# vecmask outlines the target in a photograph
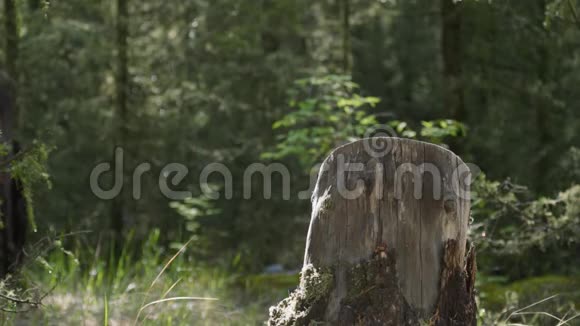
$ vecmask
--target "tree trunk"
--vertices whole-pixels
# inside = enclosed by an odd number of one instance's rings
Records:
[[[2,166],[0,173],[0,257],[0,277],[4,277],[8,273],[12,272],[21,262],[21,254],[25,244],[28,226],[28,222],[24,197],[21,192],[21,186],[17,180],[13,179],[9,172],[5,170],[9,166]],[[0,73],[0,129],[2,132],[0,136],[0,140],[4,145],[8,146],[8,154],[1,158],[2,162],[9,162],[19,150],[18,143],[14,138],[15,104],[15,86],[13,81],[4,73]]]
[[[342,52],[343,74],[351,74],[351,52],[350,17],[350,5],[349,0],[341,0],[342,31],[343,41],[342,48]]]
[[[117,60],[116,71],[116,120],[117,125],[115,139],[115,146],[119,146],[126,151],[128,131],[128,92],[129,82],[128,59],[128,0],[117,0],[117,14],[116,37]],[[126,187],[123,186],[121,193],[113,200],[111,212],[111,226],[113,233],[115,243],[119,242],[123,230],[125,210],[126,209],[124,191]],[[123,183],[125,183],[125,175],[123,175]]]
[[[463,78],[463,62],[462,27],[462,2],[455,0],[441,0],[441,46],[443,66],[443,94],[445,109],[450,119],[462,122],[466,120],[466,112],[464,99]],[[452,149],[458,151],[462,150],[460,142],[456,140],[450,145]]]
[[[10,97],[9,106],[5,106],[3,112],[3,119],[5,119],[2,126],[2,131],[11,142],[18,127],[19,117],[16,102],[16,83],[18,79],[16,66],[18,56],[19,42],[16,7],[15,0],[4,0],[4,26],[5,30],[4,49],[5,56],[4,61],[5,71],[8,76],[2,76],[2,86],[6,96]]]
[[[269,325],[313,325],[317,322],[335,325],[416,325],[422,320],[434,325],[475,325],[475,301],[474,296],[475,260],[473,248],[467,248],[466,239],[470,207],[469,192],[469,173],[465,164],[455,155],[442,147],[412,140],[382,137],[363,140],[348,144],[335,150],[322,165],[312,198],[313,210],[306,245],[304,264],[299,288],[270,311]]]
[[[16,68],[16,60],[18,56],[18,39],[17,22],[15,0],[4,0],[4,9],[5,35],[5,64],[7,73],[13,78],[15,78]]]
[[[16,96],[17,90],[16,86],[18,77],[17,66],[19,43],[16,6],[14,0],[4,0],[4,20],[5,36],[4,50],[5,56],[4,61],[5,71],[0,72],[0,128],[1,132],[0,141],[8,147],[8,153],[1,161],[8,162],[18,151],[18,143],[15,138],[18,130],[19,114],[17,107]],[[18,265],[26,237],[28,222],[25,210],[25,202],[18,183],[7,171],[0,171],[1,226],[0,231],[0,276],[4,276]],[[2,169],[8,168],[3,165]]]
[[[550,105],[550,101],[546,100],[545,96],[541,96],[542,92],[534,92],[529,95],[530,106],[535,107],[537,142],[537,147],[536,151],[537,161],[535,168],[535,173],[534,190],[540,194],[544,193],[550,188],[546,177],[553,166],[554,158],[558,154],[554,149],[555,138],[549,127],[555,124],[551,122]],[[535,0],[535,6],[536,26],[540,32],[538,37],[539,39],[536,46],[537,59],[535,65],[537,72],[537,78],[543,88],[550,82],[550,58],[552,49],[549,40],[549,32],[544,24],[545,20],[545,14],[547,5],[545,0]]]

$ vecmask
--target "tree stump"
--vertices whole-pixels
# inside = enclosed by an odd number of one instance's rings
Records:
[[[299,288],[270,310],[269,325],[416,325],[422,323],[433,325],[475,325],[476,306],[474,297],[475,257],[473,247],[467,248],[467,234],[470,209],[469,189],[470,179],[469,170],[460,158],[440,146],[412,140],[386,137],[378,137],[356,141],[335,149],[322,165],[312,197],[312,212]]]

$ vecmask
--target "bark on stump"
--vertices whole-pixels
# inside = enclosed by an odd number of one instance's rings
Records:
[[[475,257],[473,247],[467,248],[467,232],[470,208],[469,191],[470,176],[468,168],[458,156],[440,146],[406,139],[380,137],[357,141],[335,149],[323,163],[312,198],[313,207],[300,285],[292,294],[270,310],[269,325],[416,325],[422,323],[433,325],[475,325],[476,306],[474,297]]]

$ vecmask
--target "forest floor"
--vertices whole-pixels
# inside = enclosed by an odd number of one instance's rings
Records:
[[[4,324],[13,325],[229,325],[263,325],[267,319],[269,307],[286,297],[298,283],[299,275],[292,273],[247,275],[233,274],[222,268],[205,266],[191,260],[185,249],[186,245],[169,253],[160,252],[154,236],[140,247],[141,258],[136,261],[130,258],[137,252],[128,247],[124,249],[122,257],[113,264],[99,254],[97,248],[91,263],[81,262],[78,255],[64,250],[56,250],[23,270],[22,279],[27,281],[27,286],[47,295],[40,306],[22,314],[4,314]],[[577,315],[580,304],[580,277],[566,276],[543,276],[510,283],[501,277],[478,275],[477,287],[478,295],[478,317],[482,325],[578,325]]]

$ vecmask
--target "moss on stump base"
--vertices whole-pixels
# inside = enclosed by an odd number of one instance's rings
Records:
[[[268,322],[269,326],[314,325],[431,325],[437,326],[458,325],[476,325],[476,305],[474,295],[475,271],[475,254],[472,246],[468,251],[464,266],[460,266],[457,256],[458,246],[456,240],[450,240],[445,244],[440,283],[440,295],[435,309],[428,320],[419,318],[421,314],[408,304],[401,290],[396,270],[396,255],[394,251],[389,251],[383,246],[379,246],[368,260],[350,267],[346,274],[347,294],[341,301],[337,316],[328,316],[327,304],[337,281],[334,268],[324,268],[318,269],[308,264],[302,271],[300,285],[291,295],[276,306],[270,308],[270,318]]]

